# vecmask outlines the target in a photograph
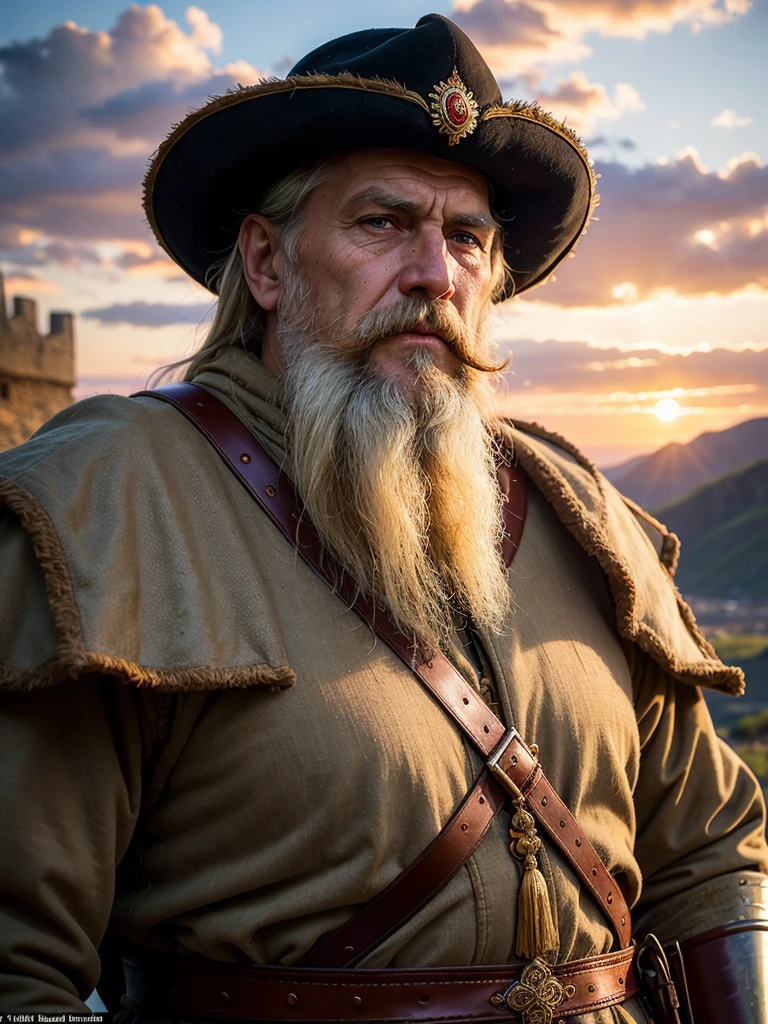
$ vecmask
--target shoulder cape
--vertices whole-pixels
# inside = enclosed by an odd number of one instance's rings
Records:
[[[56,416],[27,443],[0,455],[0,526],[0,685],[26,690],[49,686],[85,672],[106,672],[132,684],[166,690],[194,690],[252,686],[287,687],[295,681],[273,614],[275,600],[291,600],[286,582],[297,570],[293,553],[199,432],[171,407],[154,399],[101,396],[78,403]],[[698,630],[692,612],[676,591],[672,578],[679,550],[676,537],[622,496],[566,441],[535,426],[509,426],[508,434],[518,460],[577,542],[599,562],[608,578],[616,606],[616,629],[680,680],[738,694],[744,689],[742,670],[724,665]]]

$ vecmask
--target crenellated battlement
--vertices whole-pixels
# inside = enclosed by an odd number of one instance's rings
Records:
[[[72,388],[74,384],[74,335],[72,314],[67,312],[51,312],[49,333],[45,335],[39,334],[37,324],[37,305],[34,299],[17,296],[13,298],[13,315],[8,318],[1,274],[0,276],[0,375],[15,377],[30,380],[44,380]]]
[[[70,312],[54,311],[50,313],[48,334],[40,334],[38,330],[37,303],[29,297],[14,296],[12,315],[8,315],[2,277],[0,273],[0,450],[22,442],[49,418],[71,403],[75,381],[73,316]]]

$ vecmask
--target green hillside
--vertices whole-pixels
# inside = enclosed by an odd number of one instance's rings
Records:
[[[682,550],[676,581],[683,593],[699,597],[749,599],[756,601],[768,600],[768,459],[762,459],[699,488],[682,500],[659,509],[654,514],[681,538]]]
[[[768,635],[757,637],[725,637],[714,640],[716,648],[722,659],[731,664],[739,664],[745,671],[747,687],[745,696],[737,699],[718,692],[705,690],[704,693],[717,730],[747,763],[759,778],[768,797]],[[759,652],[745,658],[742,651]]]

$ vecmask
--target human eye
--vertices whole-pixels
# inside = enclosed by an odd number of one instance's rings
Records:
[[[362,219],[361,223],[376,230],[384,230],[394,225],[391,217],[381,214],[366,217]]]
[[[482,243],[475,235],[470,232],[462,230],[452,232],[450,237],[460,245],[462,246],[476,248],[482,248]]]

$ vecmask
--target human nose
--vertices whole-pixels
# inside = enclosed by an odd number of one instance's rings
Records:
[[[403,293],[409,295],[419,295],[433,299],[451,299],[456,291],[453,278],[453,258],[450,253],[445,239],[441,231],[423,231],[418,234],[408,248],[406,261],[400,277],[400,288]]]

